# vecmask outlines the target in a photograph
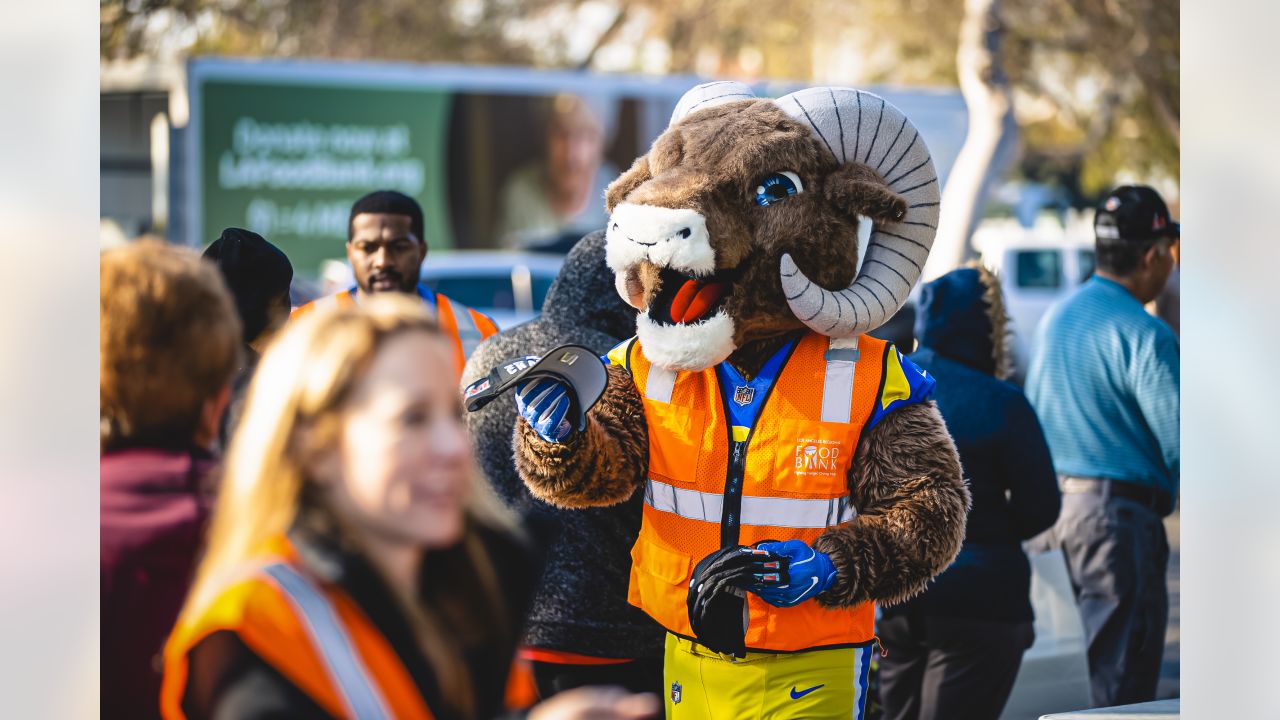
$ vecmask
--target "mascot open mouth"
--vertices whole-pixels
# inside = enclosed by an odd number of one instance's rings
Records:
[[[722,271],[710,276],[690,276],[670,268],[659,269],[659,288],[648,308],[649,318],[660,325],[692,325],[704,322],[716,314],[730,294],[734,271]]]

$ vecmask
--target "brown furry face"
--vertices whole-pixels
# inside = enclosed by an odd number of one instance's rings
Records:
[[[684,322],[696,322],[720,309],[733,320],[735,347],[804,327],[791,311],[782,290],[779,274],[780,256],[789,252],[809,279],[826,288],[843,288],[854,278],[857,256],[857,214],[895,217],[905,206],[868,167],[853,163],[840,167],[808,129],[767,100],[746,100],[701,110],[670,127],[655,143],[650,153],[615,181],[606,194],[611,213],[622,203],[697,212],[705,219],[706,236],[714,253],[714,268],[695,273],[642,260],[620,270],[619,291],[657,323],[677,324],[687,303],[676,298],[691,279],[717,284],[724,290],[702,297],[705,313]],[[776,194],[767,206],[757,203],[757,193],[769,177],[785,171],[799,178],[802,189],[796,195]],[[626,233],[613,220],[611,231]]]

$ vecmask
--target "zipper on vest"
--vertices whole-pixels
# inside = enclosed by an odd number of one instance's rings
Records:
[[[723,499],[723,509],[721,527],[721,546],[726,547],[739,544],[742,489],[745,477],[745,456],[751,435],[750,431],[745,441],[730,440],[731,452]]]
[[[733,437],[732,424],[729,419],[731,415],[726,394],[720,386],[719,375],[713,371],[712,376],[716,382],[716,389],[720,397],[730,453],[724,491],[722,496],[721,547],[737,546],[740,539],[740,520],[747,451],[761,417],[767,409],[770,396],[780,382],[790,360],[803,340],[802,335],[793,342],[774,379],[765,392],[760,410],[743,441],[736,441]]]

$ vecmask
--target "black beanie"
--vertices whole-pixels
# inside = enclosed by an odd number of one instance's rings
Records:
[[[267,327],[269,303],[280,295],[288,293],[293,275],[291,263],[285,254],[256,233],[241,228],[227,228],[204,252],[203,257],[216,263],[232,294],[242,322],[244,342],[250,343]]]
[[[383,213],[409,216],[411,220],[411,231],[419,242],[425,243],[423,210],[413,198],[394,190],[380,190],[369,193],[355,202],[351,209],[348,224],[348,241],[352,235],[352,222],[357,215],[364,213]]]

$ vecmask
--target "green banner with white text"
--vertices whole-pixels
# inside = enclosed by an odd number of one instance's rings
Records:
[[[261,234],[287,254],[299,274],[315,275],[322,260],[343,257],[350,206],[361,195],[376,189],[396,189],[417,199],[424,209],[426,242],[433,248],[453,246],[445,187],[446,138],[451,95],[440,91],[269,84],[209,78],[200,87],[199,120],[201,244],[206,246],[228,226],[245,227]]]

